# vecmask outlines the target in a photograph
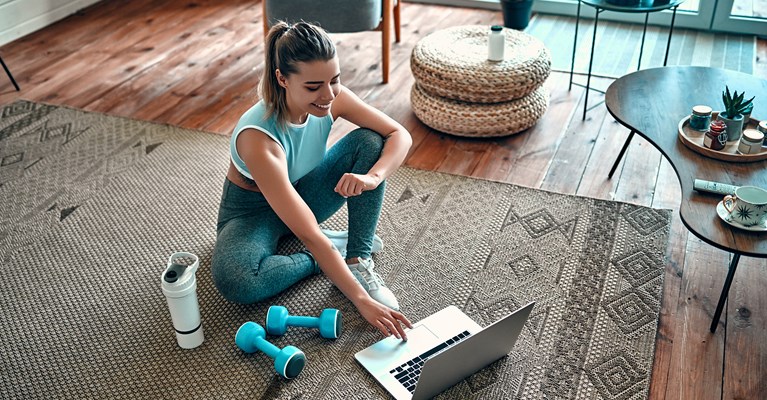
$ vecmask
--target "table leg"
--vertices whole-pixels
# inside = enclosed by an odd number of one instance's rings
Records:
[[[640,51],[638,59],[638,63],[637,70],[639,70],[641,66],[641,62],[643,53],[643,49],[645,41],[647,25],[648,25],[649,14],[651,13],[647,12],[645,16],[645,21],[644,21],[642,37],[640,47]]]
[[[590,80],[592,72],[592,68],[596,36],[598,24],[598,20],[599,14],[603,11],[598,8],[596,10],[594,25],[594,29],[592,37],[591,51],[589,63],[589,67],[588,71],[586,89],[584,103],[583,115],[582,119],[585,120],[586,116],[588,102],[588,98],[590,85]]]
[[[673,8],[672,18],[671,22],[670,27],[667,43],[664,60],[663,66],[665,67],[667,64],[668,57],[670,45],[671,40],[675,22],[675,17],[678,6],[677,6]]]
[[[729,290],[739,261],[740,255],[736,253],[734,254],[730,264],[729,270],[718,302],[710,328],[710,332],[713,333],[716,331],[724,305],[727,299]]]
[[[636,131],[632,130],[629,135],[624,144],[608,175],[608,179],[611,179],[615,171],[626,151]]]
[[[568,92],[572,89],[573,80],[574,66],[574,62],[576,54],[577,40],[579,24],[580,17],[581,1],[579,0],[577,7],[577,12],[575,29],[572,56],[570,75],[569,85]]]
[[[0,57],[0,63],[11,81],[13,85],[17,91],[21,91],[19,86],[13,77],[10,71],[2,59],[2,57]]]

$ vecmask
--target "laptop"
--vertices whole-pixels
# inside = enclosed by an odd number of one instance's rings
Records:
[[[455,306],[450,306],[414,324],[412,329],[407,331],[408,341],[403,341],[392,336],[386,338],[356,353],[354,358],[397,400],[414,400],[431,398],[506,355],[511,351],[535,303],[532,302],[487,327],[483,328]]]

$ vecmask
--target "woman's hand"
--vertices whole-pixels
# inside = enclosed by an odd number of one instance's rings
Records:
[[[407,335],[402,327],[403,323],[407,328],[412,328],[412,324],[404,315],[385,306],[368,297],[361,304],[357,305],[358,310],[363,317],[369,323],[380,331],[385,336],[393,335],[399,339],[407,340]]]
[[[382,180],[379,176],[369,174],[361,175],[362,174],[345,173],[341,178],[335,188],[335,192],[346,198],[352,196],[360,195],[364,191],[376,189],[380,184]]]

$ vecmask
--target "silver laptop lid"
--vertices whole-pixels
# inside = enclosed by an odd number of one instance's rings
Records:
[[[512,313],[459,343],[428,359],[424,364],[412,398],[414,400],[431,398],[495,361],[508,354],[512,349],[530,314],[535,302],[532,302]]]

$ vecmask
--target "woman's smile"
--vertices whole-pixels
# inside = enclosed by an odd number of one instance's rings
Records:
[[[311,105],[318,108],[322,110],[326,110],[330,109],[330,107],[331,103],[323,104],[322,105],[317,103],[311,103]]]

